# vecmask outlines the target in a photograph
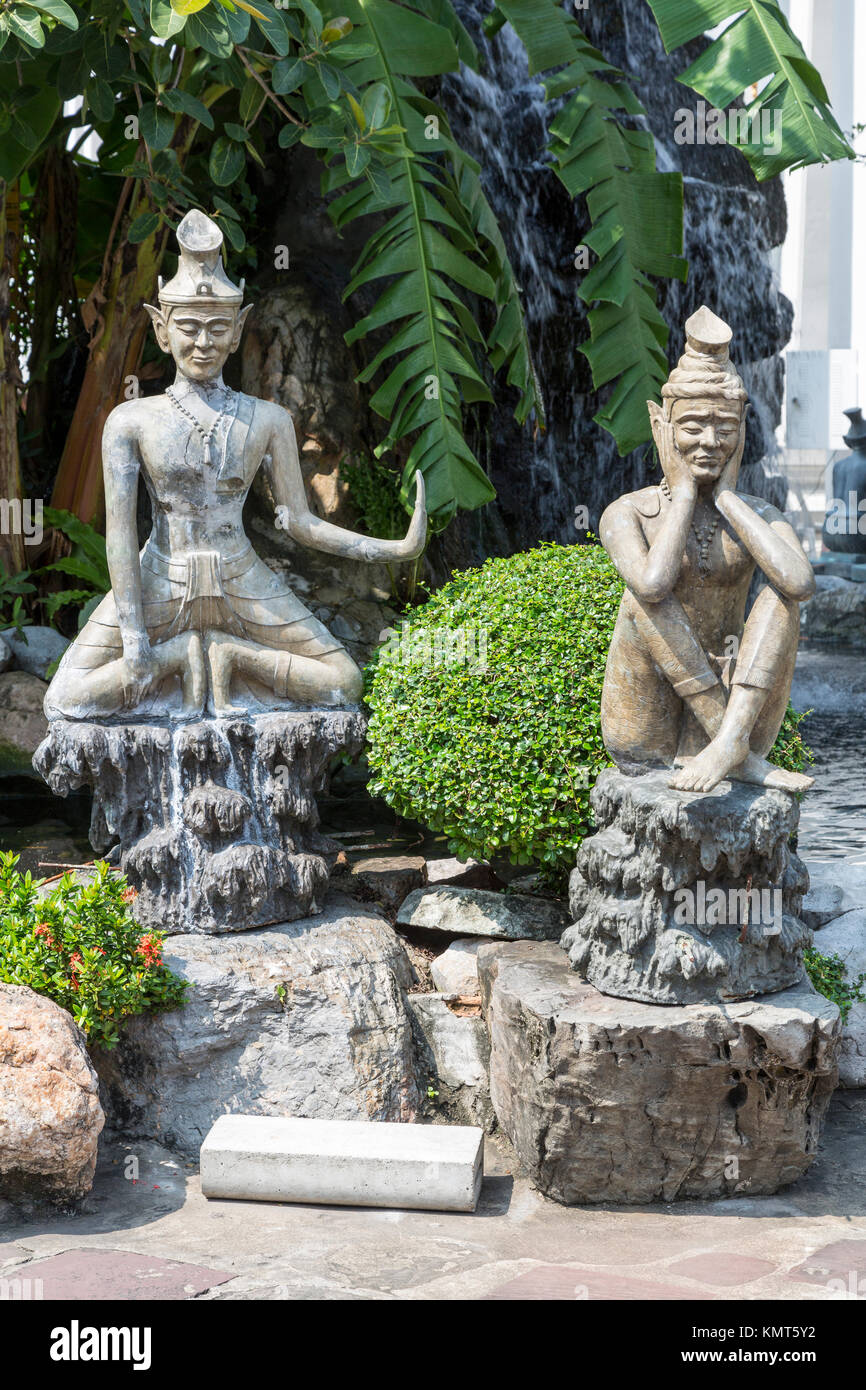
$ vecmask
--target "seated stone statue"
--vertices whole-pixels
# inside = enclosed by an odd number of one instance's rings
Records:
[[[242,507],[257,472],[264,468],[274,502],[294,540],[328,553],[366,560],[409,560],[421,554],[426,536],[425,489],[418,473],[415,510],[403,541],[367,539],[312,515],[307,503],[291,416],[280,406],[228,389],[221,378],[224,362],[238,347],[249,306],[242,309],[243,289],[227,279],[221,259],[222,234],[214,222],[195,209],[186,215],[178,228],[179,262],[176,275],[159,289],[159,308],[147,306],[160,348],[176,361],[176,378],[165,394],[123,402],[108,417],[103,439],[108,564],[113,587],[64,656],[45,698],[48,718],[102,718],[136,713],[198,719],[207,709],[216,714],[287,707],[288,703],[338,706],[359,700],[362,674],[342,646],[297,598],[286,582],[256,555],[242,527]],[[152,502],[153,530],[139,556],[135,511],[140,476]]]
[[[627,772],[680,765],[669,784],[678,789],[708,792],[725,778],[795,791],[810,786],[813,779],[771,766],[765,759],[775,741],[787,707],[798,644],[800,602],[810,597],[815,587],[812,569],[795,533],[781,513],[763,499],[735,492],[745,439],[747,394],[728,356],[732,330],[704,306],[686,322],[687,349],[662,390],[663,404],[647,403],[664,476],[661,483],[621,497],[605,510],[600,523],[601,540],[626,585],[607,661],[601,708],[603,741],[615,763]],[[747,620],[744,607],[756,566],[765,578]]]

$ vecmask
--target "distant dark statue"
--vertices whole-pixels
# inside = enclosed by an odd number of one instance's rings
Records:
[[[836,462],[833,469],[832,495],[829,499],[822,534],[825,547],[831,551],[853,554],[866,554],[866,423],[863,419],[861,409],[857,407],[844,412],[851,422],[850,430],[844,437],[845,443],[853,451]]]

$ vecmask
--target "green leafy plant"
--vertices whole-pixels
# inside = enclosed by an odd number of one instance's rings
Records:
[[[814,761],[814,752],[804,741],[799,727],[812,711],[798,712],[789,701],[788,707],[774,745],[769,755],[769,760],[791,771],[807,774]]]
[[[804,950],[804,963],[809,977],[816,990],[836,1004],[839,1008],[843,1024],[847,1021],[853,1003],[866,1003],[863,987],[866,983],[866,973],[862,973],[854,980],[849,979],[844,961],[837,954],[825,955],[811,947]]]
[[[405,529],[405,513],[400,499],[399,476],[379,459],[373,458],[354,462],[344,458],[340,464],[340,477],[347,483],[350,500],[357,509],[362,524],[368,534],[385,538],[401,537]]]
[[[15,574],[9,573],[0,560],[0,633],[5,630],[13,630],[27,642],[23,629],[29,620],[25,605],[26,598],[36,593],[36,585],[30,582],[31,573],[28,569]]]
[[[69,605],[81,605],[78,624],[80,629],[96,606],[111,588],[111,581],[107,562],[105,538],[92,526],[68,511],[48,507],[44,508],[44,521],[72,541],[72,553],[42,568],[37,575],[58,574],[69,575],[79,581],[79,587],[47,592],[40,600],[50,623],[60,609]]]
[[[589,795],[601,768],[611,765],[600,735],[600,701],[607,653],[624,585],[604,550],[595,544],[569,546],[547,545],[461,573],[404,618],[402,631],[379,649],[366,671],[367,700],[372,712],[368,731],[369,789],[403,815],[447,836],[451,852],[467,857],[507,856],[517,864],[538,863],[551,881],[573,866],[575,852],[593,824]],[[790,709],[771,759],[781,766],[799,769],[808,754],[795,729],[802,717]]]
[[[17,870],[18,855],[0,852],[0,982],[25,986],[50,998],[72,1014],[90,1043],[109,1049],[117,1045],[123,1020],[134,1015],[174,1009],[183,1005],[187,982],[174,975],[161,959],[163,932],[143,932],[128,907],[135,894],[123,877],[112,873],[102,860],[91,883],[79,884],[68,874],[50,892],[39,894],[39,881]]]

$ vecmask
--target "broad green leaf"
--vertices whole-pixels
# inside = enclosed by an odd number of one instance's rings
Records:
[[[338,17],[328,21],[321,33],[321,41],[326,45],[335,43],[346,37],[352,32],[353,26],[351,20],[345,17]]]
[[[303,59],[281,58],[274,65],[271,76],[271,84],[274,92],[278,95],[286,95],[296,90],[304,81],[309,68]]]
[[[38,15],[25,10],[8,9],[5,16],[11,32],[27,46],[38,49],[44,47],[45,41],[45,35]]]
[[[210,0],[170,0],[172,9],[178,14],[184,16],[189,16],[203,9],[210,4]]]
[[[186,19],[185,43],[199,46],[214,56],[223,58],[232,56],[234,43],[228,22],[228,16],[225,11],[208,8],[191,15]]]
[[[113,118],[116,104],[114,94],[108,82],[98,76],[92,76],[85,90],[88,103],[97,121],[108,122]]]
[[[160,96],[160,103],[172,112],[186,115],[198,121],[208,129],[213,131],[214,127],[213,117],[205,104],[188,92],[178,87],[164,90]]]
[[[251,126],[258,116],[267,97],[267,92],[255,78],[250,74],[242,90],[239,101],[239,113],[241,122],[245,125]]]
[[[0,178],[10,183],[20,175],[48,137],[61,110],[61,101],[57,90],[47,86],[15,109],[15,119],[27,128],[29,134],[26,144],[18,141],[11,132],[5,135],[0,144]]]
[[[160,38],[169,39],[184,29],[186,22],[186,16],[178,14],[171,6],[168,0],[150,0],[150,20],[154,33]]]
[[[78,18],[74,11],[65,0],[16,0],[16,3],[26,5],[50,16],[70,30],[77,30],[79,26]]]
[[[679,76],[680,80],[722,111],[741,99],[748,88],[771,79],[747,106],[749,118],[754,118],[748,141],[734,140],[760,181],[786,170],[855,156],[832,113],[823,80],[805,54],[777,0],[648,0],[669,53],[725,20],[734,19]]]
[[[242,143],[247,139],[248,132],[244,127],[232,122],[226,122],[224,125],[224,130],[226,134],[231,140]]]
[[[139,111],[139,126],[141,134],[150,149],[157,151],[165,149],[170,143],[174,133],[175,120],[172,113],[163,109],[151,101],[143,104]]]
[[[303,132],[303,127],[299,125],[287,124],[280,129],[278,137],[278,143],[281,148],[286,149],[291,147],[301,139]]]
[[[280,57],[288,56],[290,49],[289,35],[282,14],[267,0],[255,0],[255,6],[261,13],[263,17],[255,20],[255,24],[262,35],[269,41],[272,48]]]
[[[219,136],[211,149],[209,160],[209,172],[216,186],[228,186],[243,173],[245,158],[243,146],[230,140],[225,136]]]

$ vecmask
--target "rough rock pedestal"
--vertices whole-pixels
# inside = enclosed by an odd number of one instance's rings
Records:
[[[570,905],[575,921],[561,940],[576,971],[605,994],[663,1004],[692,1004],[712,999],[735,1000],[789,988],[803,979],[802,948],[811,943],[811,932],[798,918],[803,894],[808,888],[808,872],[788,844],[800,818],[798,804],[790,793],[726,781],[710,794],[671,789],[669,770],[631,777],[612,769],[600,774],[590,798],[600,830],[582,843],[570,884]]]
[[[57,795],[87,784],[95,790],[89,838],[98,853],[120,841],[120,866],[138,893],[133,910],[141,925],[171,932],[229,932],[297,919],[319,910],[328,880],[327,843],[318,831],[316,793],[324,789],[335,756],[360,751],[366,722],[358,711],[322,709],[205,719],[196,723],[102,724],[55,719],[33,763]]]
[[[824,1113],[836,1083],[840,1022],[837,1006],[816,993],[808,981],[783,992],[740,1003],[705,1002],[679,1008],[609,998],[573,974],[559,946],[525,941],[483,944],[478,953],[483,1005],[491,1042],[490,1095],[498,1119],[541,1192],[564,1204],[669,1202],[678,1199],[770,1194],[801,1177],[816,1155]]]

